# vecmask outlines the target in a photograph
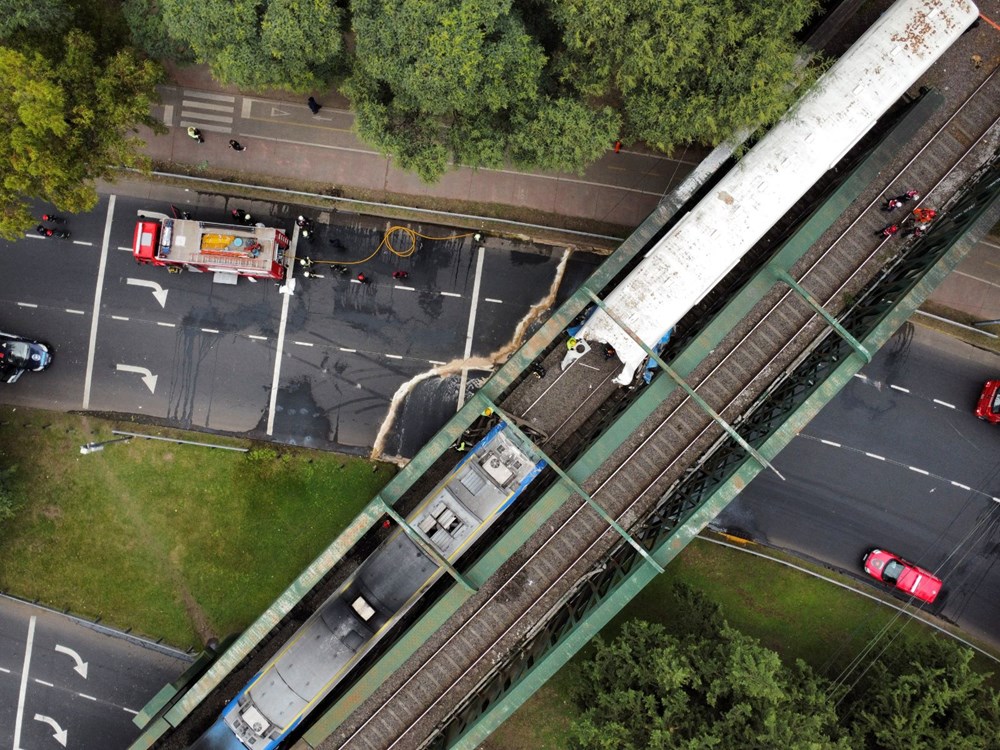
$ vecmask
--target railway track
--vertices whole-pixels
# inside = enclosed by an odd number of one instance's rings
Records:
[[[414,657],[319,747],[412,749],[426,746],[455,707],[475,691],[497,661],[522,642],[620,538],[579,496],[574,495]],[[995,71],[966,82],[965,98],[948,108],[952,114],[924,126],[919,150],[901,156],[890,177],[874,187],[832,227],[790,274],[834,315],[850,303],[851,297],[891,264],[903,236],[878,241],[875,236],[887,220],[879,208],[885,194],[916,185],[925,194],[921,204],[945,210],[965,180],[997,150],[1000,85]],[[778,279],[767,295],[687,379],[697,393],[728,421],[738,422],[782,375],[809,353],[826,335],[837,335],[802,297]],[[584,484],[583,489],[626,529],[648,514],[663,494],[725,434],[682,390],[676,389]],[[592,351],[549,385],[529,380],[500,407],[537,425],[558,445],[558,436],[574,431],[613,388],[608,384],[618,366]],[[587,367],[586,381],[599,384],[581,393],[573,370]]]

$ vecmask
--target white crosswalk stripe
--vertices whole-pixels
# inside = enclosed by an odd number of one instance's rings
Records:
[[[184,89],[182,99],[179,126],[183,128],[193,126],[207,132],[232,134],[236,96],[196,91]]]

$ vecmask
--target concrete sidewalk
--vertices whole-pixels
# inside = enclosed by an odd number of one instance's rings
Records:
[[[250,182],[254,181],[336,195],[493,216],[611,234],[624,234],[642,222],[658,203],[702,159],[707,149],[686,148],[671,158],[637,149],[610,150],[581,175],[460,167],[448,172],[437,184],[425,184],[417,175],[404,171],[355,136],[349,103],[334,91],[315,95],[324,108],[314,116],[306,106],[305,97],[275,90],[249,95],[214,82],[205,65],[171,69],[172,83],[161,88],[163,103],[154,114],[171,129],[162,137],[145,130],[146,152],[164,171],[179,171]],[[204,133],[205,143],[199,144],[186,136],[186,126],[194,125]],[[239,153],[228,147],[229,138],[235,138],[248,149]]]

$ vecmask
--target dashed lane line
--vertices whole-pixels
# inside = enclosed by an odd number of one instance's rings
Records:
[[[89,695],[81,693],[76,693],[79,697],[93,701],[97,702],[97,698]]]
[[[385,357],[391,359],[401,360],[404,358],[400,355],[390,354],[385,354]]]
[[[263,336],[255,335],[248,335],[248,339],[249,338],[253,340],[264,341],[268,341],[267,337]]]
[[[70,314],[79,315],[85,315],[86,313],[85,311],[68,308],[67,307],[64,311]]]
[[[207,328],[201,328],[200,330],[205,333],[219,334],[221,332],[217,329]]]
[[[843,446],[839,443],[823,439],[821,439],[820,442],[829,446],[839,448]]]
[[[394,288],[398,290],[407,291],[415,291],[417,290],[413,287],[407,286],[395,285]]]
[[[894,384],[890,384],[889,387],[892,389],[905,393],[911,393],[910,389],[905,388]]]
[[[452,292],[440,292],[440,295],[443,296],[457,298],[461,298],[462,296],[461,294]]]
[[[971,491],[971,487],[969,486],[955,481],[951,481],[950,484],[956,487],[967,491]]]
[[[38,305],[33,303],[19,302],[17,302],[17,305],[21,307],[32,308],[38,308]]]
[[[163,322],[157,321],[156,324],[158,326],[172,328],[176,328],[176,324],[175,323]]]
[[[942,406],[953,409],[956,409],[956,406],[950,403],[937,399],[933,399],[933,402]]]
[[[37,678],[34,678],[34,682],[41,685],[48,687],[54,687],[54,684]]]
[[[307,347],[313,347],[314,343],[295,340],[295,341],[291,342],[293,343],[300,346]]]
[[[123,707],[122,706],[122,710],[130,714],[134,715],[138,715],[138,711]]]
[[[356,353],[357,351],[356,349],[340,347],[337,348],[342,352],[349,353]]]
[[[873,459],[882,461],[886,461],[885,457],[884,457],[880,455],[868,452],[865,452],[865,455]]]
[[[487,302],[497,304],[502,304],[502,300],[493,298],[484,298],[484,301]]]
[[[908,469],[913,472],[928,476],[930,475],[930,472],[913,466],[907,466]]]
[[[112,319],[115,320],[127,322],[130,321],[130,318],[126,316],[112,315]]]

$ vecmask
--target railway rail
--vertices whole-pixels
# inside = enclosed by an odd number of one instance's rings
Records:
[[[524,641],[621,537],[577,494],[548,523],[387,683],[318,748],[412,749],[428,746],[452,711],[486,679],[494,664]],[[997,155],[999,136],[997,118],[1000,85],[995,69],[950,82],[952,102],[938,122],[928,122],[912,152],[900,155],[890,175],[865,193],[863,200],[846,211],[789,275],[834,316],[851,306],[852,296],[891,266],[906,238],[875,239],[886,220],[879,207],[885,197],[914,186],[925,194],[921,204],[945,212],[964,181]],[[828,335],[837,335],[815,309],[782,278],[776,278],[769,292],[741,323],[686,379],[699,395],[730,423],[738,424],[776,383]],[[677,389],[582,487],[626,530],[649,513],[661,496],[725,436],[721,429],[684,391]],[[549,383],[529,380],[500,404],[501,409],[541,426],[556,446],[560,436],[575,430],[607,394],[609,381],[619,367],[593,351]],[[573,371],[588,367],[587,382],[598,384],[581,397]]]

